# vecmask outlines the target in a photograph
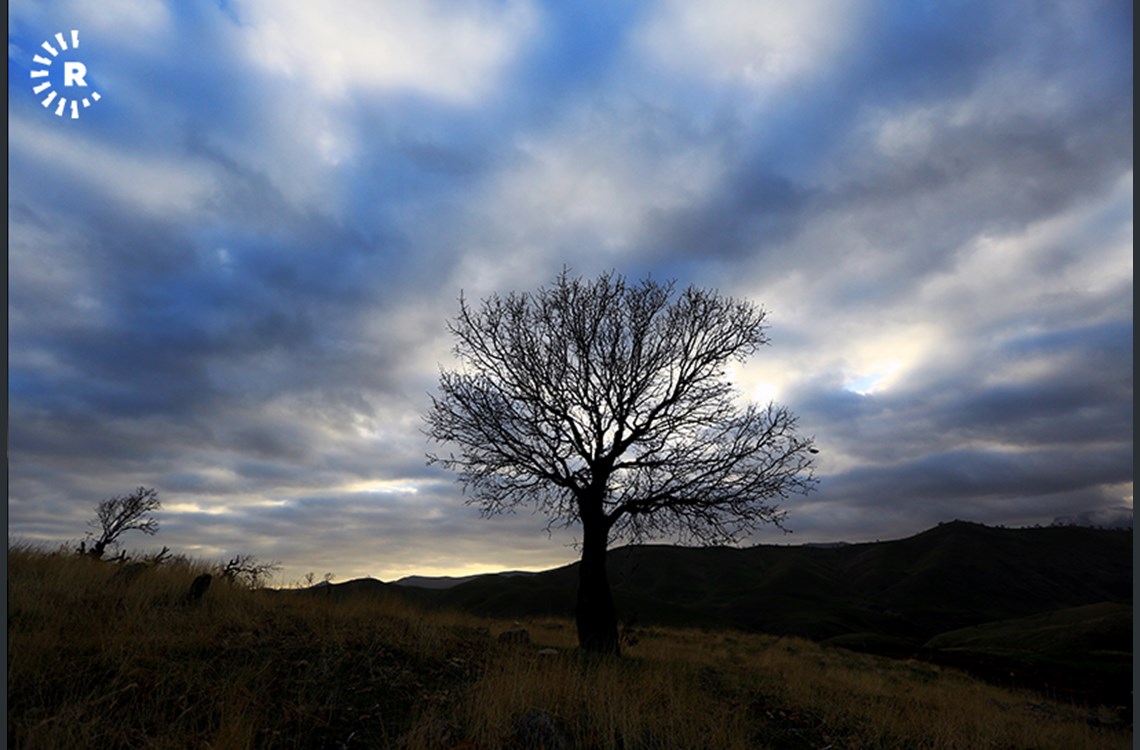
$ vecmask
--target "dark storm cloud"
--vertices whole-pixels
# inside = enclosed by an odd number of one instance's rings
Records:
[[[744,259],[760,253],[778,269],[803,268],[803,263],[828,262],[838,247],[804,247],[788,240],[819,222],[843,221],[848,231],[895,255],[890,278],[874,279],[876,290],[906,284],[952,256],[955,249],[977,233],[1010,230],[1062,210],[1107,185],[1131,167],[1131,98],[1121,95],[1130,85],[1131,34],[1109,19],[1119,8],[1105,7],[1106,13],[1073,12],[1068,25],[1046,15],[1038,4],[994,6],[983,2],[954,9],[908,4],[870,14],[862,27],[867,33],[837,68],[777,99],[779,106],[760,118],[721,115],[708,137],[725,149],[732,171],[707,203],[695,203],[668,217],[653,241],[679,255],[695,251]],[[889,141],[893,133],[876,128],[896,117],[895,146],[874,142],[876,136]]]
[[[794,391],[793,397],[806,418],[831,424],[833,435],[850,441],[850,449],[872,459],[880,450],[895,451],[897,446],[945,446],[962,441],[989,439],[1011,446],[1048,446],[1104,442],[1128,443],[1132,428],[1131,396],[1132,324],[1114,321],[1106,324],[1025,336],[993,350],[979,349],[976,358],[955,362],[956,368],[912,375],[912,382],[893,392],[863,396],[844,389],[839,382],[823,382],[811,389]],[[1043,357],[1036,374],[994,383],[990,380],[1029,355]],[[874,428],[875,441],[867,442],[868,428]]]
[[[1049,523],[1052,508],[1086,507],[1093,516],[1118,504],[1119,495],[1105,488],[1131,485],[1133,475],[1131,390],[1132,324],[1112,323],[1022,336],[955,369],[924,380],[921,375],[901,391],[862,395],[842,389],[838,383],[820,383],[815,391],[799,391],[794,397],[806,422],[829,425],[820,439],[823,450],[852,456],[856,466],[827,473],[816,500],[799,510],[791,506],[793,528],[797,519],[808,529],[818,528],[824,520],[817,513],[833,514],[837,506],[850,511],[856,507],[873,517],[888,497],[899,498],[900,507],[891,513],[905,515],[916,529],[950,517],[993,523]],[[1027,357],[1039,362],[1038,375],[991,385],[987,380],[1007,366]],[[878,536],[889,536],[890,523],[861,521]]]
[[[1125,448],[1094,448],[1018,452],[1002,452],[990,450],[959,450],[925,454],[913,460],[856,469],[835,475],[833,483],[848,495],[844,500],[874,506],[886,493],[918,504],[937,500],[943,505],[961,502],[967,506],[979,499],[1015,499],[1094,490],[1104,483],[1127,482],[1131,475],[1130,455]]]

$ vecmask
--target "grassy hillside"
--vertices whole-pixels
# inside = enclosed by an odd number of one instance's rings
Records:
[[[1063,695],[1063,690],[1078,690],[1090,695],[1117,696],[1122,701],[1131,694],[1133,665],[1133,621],[1131,604],[1105,603],[1058,610],[1029,617],[983,624],[938,635],[927,644],[927,648],[968,657],[999,660],[1007,664],[1017,664],[1036,671],[1046,683],[1064,687],[1056,692]]]
[[[982,623],[1105,601],[1131,602],[1132,532],[1075,528],[1002,529],[955,521],[903,540],[829,548],[765,545],[749,548],[684,548],[654,545],[623,547],[611,550],[607,567],[620,616],[643,623],[682,625],[724,625],[750,630],[823,639],[868,632],[918,646],[940,633]],[[512,617],[572,614],[577,580],[576,564],[522,578],[485,577],[442,591],[418,594],[417,601],[459,608],[487,616]]]
[[[1072,657],[1096,654],[1132,654],[1132,606],[1124,604],[1106,603],[1057,610],[1029,617],[990,623],[940,634],[926,644],[933,648],[966,650],[980,653],[1063,656]]]
[[[413,606],[379,581],[306,592],[253,591],[216,579],[199,603],[183,600],[192,579],[212,566],[183,559],[127,577],[118,565],[11,546],[8,553],[8,748],[362,748],[511,749],[564,746],[587,749],[682,748],[1130,748],[1132,731],[1120,712],[1076,707],[982,684],[952,670],[823,647],[804,640],[738,632],[655,627],[641,629],[622,659],[585,657],[573,649],[573,627],[566,619],[544,618],[527,623],[533,642],[523,645],[500,644],[494,636],[514,623]]]

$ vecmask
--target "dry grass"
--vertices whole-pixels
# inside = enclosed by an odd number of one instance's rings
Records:
[[[803,736],[814,734],[833,747],[918,748],[1103,748],[1131,746],[1131,731],[1105,731],[1103,724],[1115,722],[1124,729],[1118,718],[1045,700],[1029,693],[1008,691],[976,680],[961,673],[921,662],[886,659],[822,646],[802,639],[672,630],[652,632],[643,637],[640,648],[648,659],[705,665],[720,682],[722,690],[764,717],[792,719],[783,727]],[[778,745],[782,727],[773,724],[767,740]]]
[[[572,623],[555,620],[527,623],[534,643],[527,646],[500,645],[492,637],[511,624],[416,609],[395,597],[337,601],[319,596],[252,591],[217,581],[197,606],[178,602],[194,577],[210,566],[181,559],[146,572],[130,582],[117,579],[115,565],[18,546],[9,548],[9,748],[468,748],[538,747],[524,736],[528,717],[577,748],[1068,748],[1131,748],[1131,731],[1104,709],[1096,712],[1000,689],[930,665],[864,656],[803,641],[737,633],[647,628],[622,659],[592,658],[576,652]],[[546,646],[560,650],[557,655],[539,655]]]

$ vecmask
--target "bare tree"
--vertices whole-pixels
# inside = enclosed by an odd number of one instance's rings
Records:
[[[428,437],[457,451],[427,456],[429,460],[457,473],[469,501],[488,516],[530,504],[549,518],[548,527],[580,524],[582,534],[576,616],[580,647],[593,652],[620,653],[617,619],[605,567],[609,541],[670,536],[683,543],[734,543],[761,524],[780,524],[785,515],[775,501],[813,490],[813,440],[796,435],[796,418],[782,405],[738,405],[734,388],[725,379],[726,364],[747,358],[768,342],[764,310],[752,303],[720,296],[717,292],[646,279],[635,285],[616,273],[585,281],[564,271],[551,285],[531,294],[491,295],[476,309],[461,295],[459,316],[448,324],[462,369],[441,371],[439,390],[426,417]]]
[[[161,508],[157,490],[140,487],[129,495],[111,497],[100,502],[96,507],[96,518],[89,524],[99,529],[99,535],[94,537],[89,549],[84,543],[79,550],[97,559],[102,558],[108,546],[116,544],[120,536],[129,530],[137,530],[148,535],[154,535],[158,529],[158,521],[149,515]]]
[[[229,560],[220,570],[221,577],[227,580],[241,584],[250,588],[257,588],[263,585],[282,566],[277,562],[262,562],[255,556],[247,554],[238,554]]]

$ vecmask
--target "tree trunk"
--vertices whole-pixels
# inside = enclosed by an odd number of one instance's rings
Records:
[[[583,517],[583,547],[579,570],[579,584],[576,608],[576,620],[580,647],[587,652],[620,655],[616,613],[609,585],[606,569],[606,559],[609,527],[604,517],[587,519]]]

